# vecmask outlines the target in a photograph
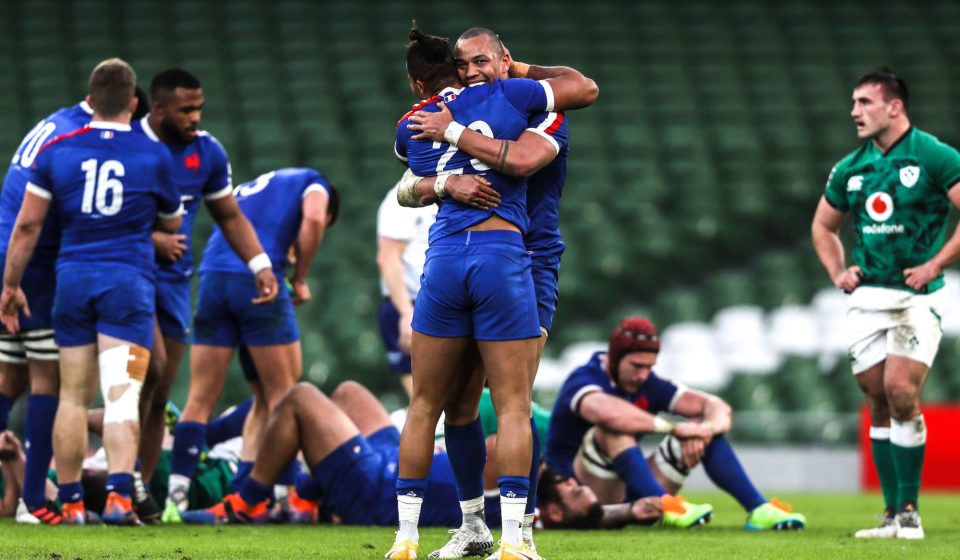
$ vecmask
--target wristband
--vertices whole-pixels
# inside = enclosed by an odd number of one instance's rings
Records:
[[[672,434],[675,429],[675,425],[672,423],[658,416],[654,416],[653,423],[653,432],[658,433]]]
[[[269,256],[265,253],[260,253],[252,258],[247,262],[247,266],[254,275],[256,275],[263,270],[271,267],[272,265]]]
[[[444,132],[444,140],[452,146],[456,147],[461,136],[465,130],[466,127],[454,121],[452,121],[447,127]]]
[[[530,65],[522,62],[513,61],[510,69],[510,73],[513,77],[520,78],[526,78],[529,72]]]
[[[434,191],[438,198],[441,199],[447,198],[448,194],[445,190],[445,184],[451,175],[445,174],[437,176],[435,182],[434,187]]]

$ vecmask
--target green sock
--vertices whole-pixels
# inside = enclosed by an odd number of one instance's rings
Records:
[[[891,453],[898,483],[897,506],[901,509],[908,503],[913,504],[919,510],[918,499],[920,487],[922,468],[925,450],[925,445],[913,447],[904,447],[891,443]]]
[[[880,482],[886,508],[893,512],[897,512],[898,500],[898,488],[899,484],[897,472],[895,466],[892,448],[894,447],[890,442],[889,438],[883,439],[877,439],[871,438],[871,446],[873,459]]]

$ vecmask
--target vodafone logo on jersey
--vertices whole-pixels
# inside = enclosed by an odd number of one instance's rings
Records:
[[[878,192],[869,196],[866,201],[866,211],[870,217],[877,222],[883,222],[887,220],[892,216],[894,209],[893,201],[890,195],[884,192]]]

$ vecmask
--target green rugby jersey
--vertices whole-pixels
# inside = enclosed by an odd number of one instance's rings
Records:
[[[914,291],[904,283],[903,270],[928,262],[943,246],[946,218],[951,205],[946,192],[960,180],[960,153],[930,134],[911,127],[885,154],[869,141],[837,163],[828,179],[825,192],[826,201],[839,211],[851,213],[857,242],[852,254],[853,262],[863,270],[862,285],[868,285]],[[944,282],[942,274],[924,289],[923,294],[941,289]]]

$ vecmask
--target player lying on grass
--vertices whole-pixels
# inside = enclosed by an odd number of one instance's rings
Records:
[[[679,490],[692,468],[702,463],[710,479],[739,502],[748,513],[746,528],[751,530],[804,528],[806,519],[776,500],[769,501],[755,488],[724,436],[731,426],[732,412],[728,404],[716,396],[684,387],[653,372],[661,342],[654,326],[648,319],[630,317],[621,322],[611,336],[608,352],[595,353],[589,362],[571,373],[562,386],[552,413],[546,456],[547,465],[560,477],[574,477],[596,493],[601,503],[612,504],[647,496],[670,496]],[[651,458],[645,459],[636,441],[648,433],[667,434]],[[707,521],[713,513],[709,504],[695,505],[683,502],[687,522]],[[685,417],[683,422],[674,424],[656,415],[661,412]],[[664,509],[673,504],[673,498],[665,498]]]

